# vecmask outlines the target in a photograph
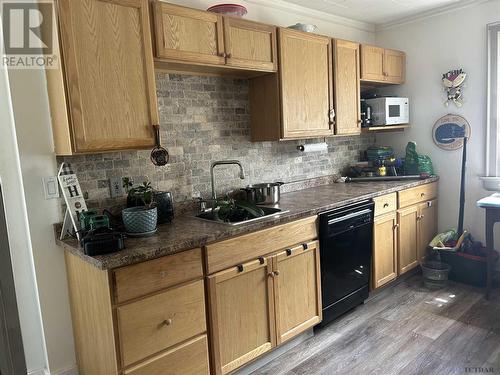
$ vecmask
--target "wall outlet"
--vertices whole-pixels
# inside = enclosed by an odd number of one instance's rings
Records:
[[[122,177],[112,177],[109,179],[110,185],[110,194],[112,198],[115,198],[120,197],[124,195],[124,191],[123,186]]]

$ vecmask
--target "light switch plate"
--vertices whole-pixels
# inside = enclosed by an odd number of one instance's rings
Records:
[[[109,179],[110,183],[110,194],[112,198],[115,198],[123,196],[124,194],[123,184],[122,177],[112,177]]]
[[[42,180],[44,189],[45,197],[46,200],[59,198],[60,196],[59,192],[58,181],[56,176],[50,176],[48,177],[43,177]]]

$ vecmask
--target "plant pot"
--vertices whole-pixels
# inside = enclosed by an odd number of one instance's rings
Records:
[[[141,207],[137,207],[125,208],[122,212],[122,216],[124,225],[127,233],[133,233],[135,234],[152,232],[156,230],[158,216],[157,207],[149,208],[143,206]]]

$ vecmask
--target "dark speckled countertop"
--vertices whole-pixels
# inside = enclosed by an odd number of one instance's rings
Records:
[[[306,189],[289,193],[282,194],[278,207],[290,211],[277,217],[273,217],[252,223],[233,226],[203,220],[187,215],[176,217],[172,223],[159,226],[158,231],[154,236],[143,238],[127,238],[124,250],[110,254],[92,257],[85,255],[75,239],[69,239],[61,241],[57,238],[57,243],[65,249],[87,261],[96,267],[105,270],[129,265],[199,247],[225,239],[317,214],[321,212],[378,196],[436,181],[437,177],[424,180],[408,181],[357,183],[339,183]]]

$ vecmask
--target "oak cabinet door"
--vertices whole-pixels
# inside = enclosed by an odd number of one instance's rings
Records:
[[[406,61],[406,56],[404,52],[394,50],[386,49],[384,53],[384,66],[385,80],[389,83],[400,84],[404,83],[405,79]]]
[[[419,212],[418,205],[414,205],[397,211],[398,221],[398,267],[399,275],[403,274],[417,266],[419,258],[418,255],[418,220]]]
[[[114,0],[60,0],[58,3],[62,53],[64,58],[64,64],[73,147],[75,153],[84,153],[136,148],[147,148],[154,145],[153,125],[158,123],[158,115],[148,5],[148,0],[130,0],[126,1]]]
[[[385,81],[384,66],[384,50],[385,49],[369,45],[361,45],[361,79],[369,81],[377,81],[381,82]]]
[[[336,117],[335,118],[335,135],[359,134],[361,131],[360,108],[360,71],[359,44],[352,42],[340,40],[334,40],[334,66],[335,100]]]
[[[210,317],[213,343],[212,348],[212,354],[215,372],[217,375],[229,373],[273,348],[276,344],[273,287],[271,278],[272,264],[269,259],[262,258],[262,263],[258,260],[225,270],[208,277],[210,309]]]
[[[418,235],[419,239],[418,252],[419,261],[424,261],[427,254],[427,249],[429,244],[434,237],[437,233],[438,205],[437,199],[430,201],[426,202],[419,205],[418,227],[419,231]]]
[[[226,65],[234,67],[245,68],[273,72],[277,71],[277,50],[276,27],[272,26],[230,17],[224,17],[224,36],[226,59]]]
[[[329,118],[332,108],[332,43],[330,38],[288,29],[279,29],[280,76],[282,101],[282,139],[289,139],[315,137],[324,137],[333,135],[333,118]]]
[[[273,258],[273,274],[275,298],[277,344],[281,344],[319,323],[322,319],[322,310],[321,301],[319,245],[318,241],[308,243],[306,251],[302,245],[279,253]]]
[[[374,221],[374,238],[373,261],[373,288],[375,289],[380,287],[395,279],[398,273],[398,258],[397,227],[397,217],[395,212],[378,217],[376,217]]]
[[[156,48],[157,57],[174,60],[187,61],[199,64],[214,64],[225,65],[223,35],[223,17],[218,14],[174,5],[159,1],[154,3],[154,9]]]

